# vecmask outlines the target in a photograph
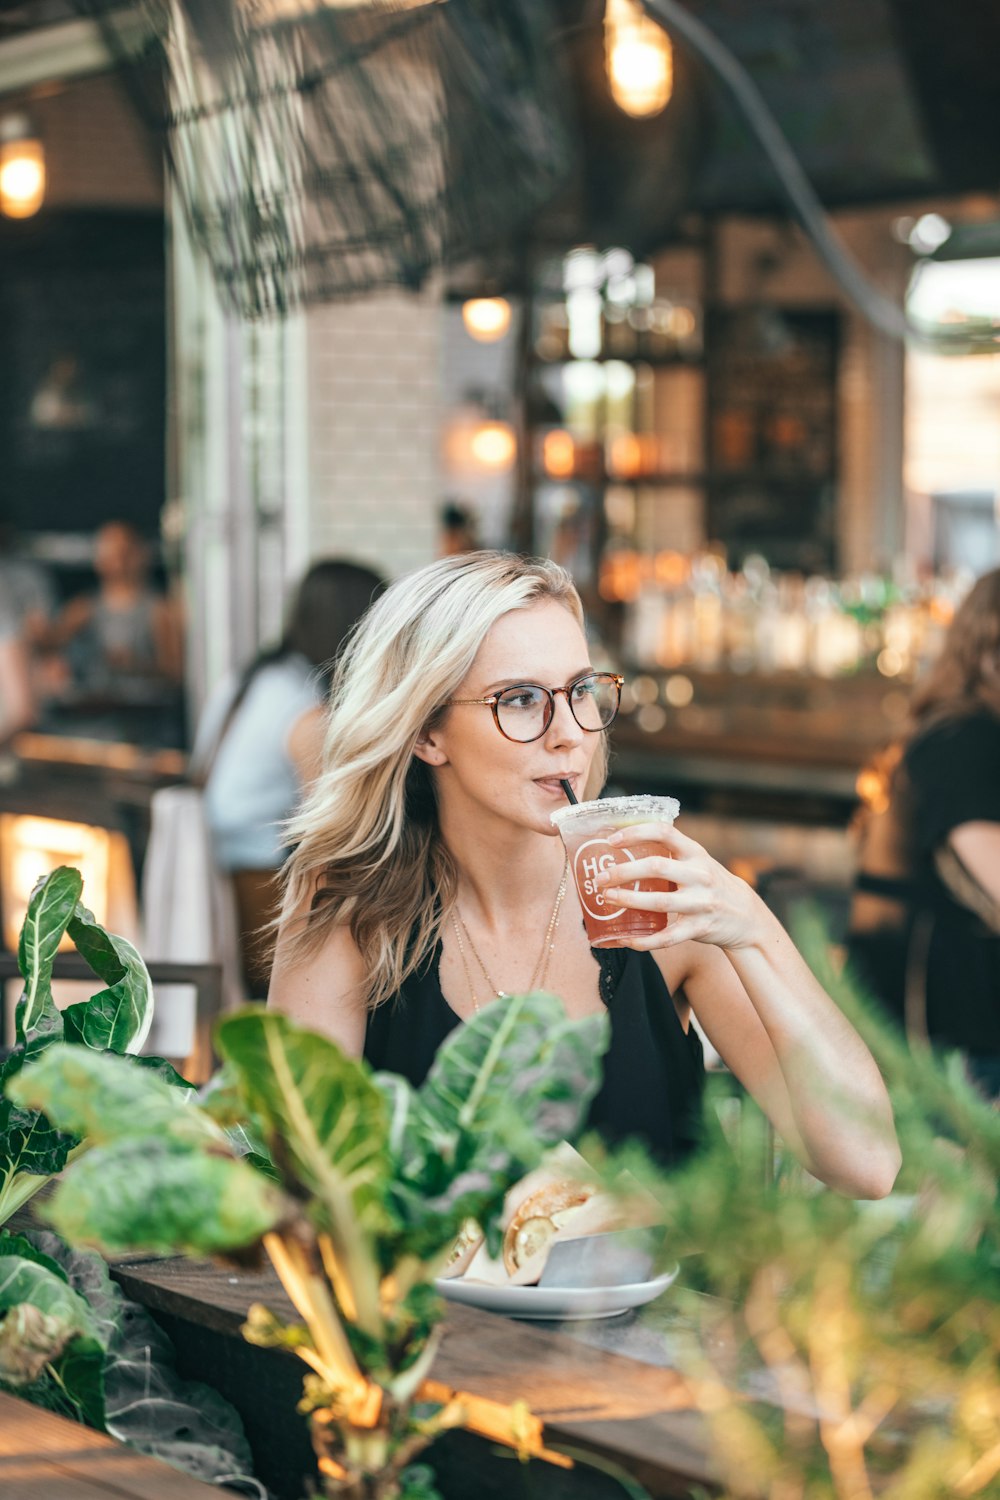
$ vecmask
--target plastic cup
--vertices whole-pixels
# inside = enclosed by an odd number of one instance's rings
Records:
[[[558,809],[550,815],[564,842],[591,947],[621,947],[632,936],[662,931],[667,925],[668,913],[634,909],[615,903],[616,888],[601,890],[594,885],[596,876],[615,865],[626,864],[666,852],[662,844],[646,839],[615,845],[607,843],[610,833],[654,821],[672,825],[679,812],[679,801],[670,797],[635,795],[584,802]],[[654,879],[636,880],[630,888],[637,891],[669,891],[676,888],[673,882]]]

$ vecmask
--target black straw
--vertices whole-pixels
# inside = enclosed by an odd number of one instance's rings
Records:
[[[560,783],[568,802],[572,805],[578,805],[578,800],[573,791],[572,786],[568,779],[560,779]]]

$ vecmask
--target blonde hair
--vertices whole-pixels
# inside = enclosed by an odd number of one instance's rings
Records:
[[[433,773],[413,752],[420,737],[443,720],[447,702],[467,675],[488,632],[505,614],[551,600],[562,604],[583,628],[583,608],[569,573],[553,562],[490,551],[478,551],[445,558],[396,581],[368,611],[343,653],[334,678],[322,773],[287,833],[294,850],[285,868],[286,911],[309,909],[304,922],[288,932],[287,951],[292,960],[316,952],[335,925],[347,925],[364,961],[371,1009],[394,994],[428,958],[457,893],[457,870],[439,832]],[[606,740],[602,735],[585,794],[593,797],[603,785],[607,767]]]

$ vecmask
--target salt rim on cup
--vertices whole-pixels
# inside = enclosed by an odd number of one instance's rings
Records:
[[[558,830],[562,823],[571,823],[581,816],[606,815],[612,821],[626,816],[631,823],[641,818],[653,821],[660,820],[674,822],[681,811],[679,801],[673,797],[648,794],[637,794],[633,796],[623,796],[592,800],[557,809],[550,814],[550,820]]]

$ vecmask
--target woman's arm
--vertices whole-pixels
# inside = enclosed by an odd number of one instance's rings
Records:
[[[68,600],[52,621],[48,623],[38,644],[49,649],[60,649],[69,644],[92,619],[94,608],[94,598],[88,595],[81,595]]]
[[[978,821],[964,823],[953,829],[949,835],[949,843],[969,872],[1000,907],[1000,824],[994,822]]]
[[[268,995],[268,1006],[288,1015],[291,1019],[332,1039],[350,1056],[361,1057],[364,1047],[367,1013],[365,1001],[365,969],[360,953],[348,929],[342,926],[334,926],[321,946],[305,958],[297,957],[293,960],[289,953],[289,934],[307,915],[302,911],[282,913]]]
[[[19,638],[12,635],[0,637],[0,745],[33,721],[35,709],[27,651]]]
[[[664,844],[669,853],[608,870],[600,884],[617,887],[615,899],[623,905],[669,912],[671,921],[665,931],[635,938],[630,946],[653,951],[676,992],[680,985],[711,1042],[810,1171],[836,1189],[857,1197],[881,1197],[891,1189],[901,1161],[890,1106],[880,1072],[862,1040],[817,981],[778,921],[747,883],[729,873],[692,840],[667,825],[650,825],[628,830],[631,836]],[[672,892],[635,892],[627,887],[638,878],[668,879],[678,887]]]
[[[301,713],[292,725],[287,738],[287,747],[300,787],[304,790],[308,790],[319,774],[322,766],[322,755],[328,715],[324,707],[316,706]]]
[[[158,596],[154,602],[152,618],[157,670],[173,682],[180,682],[183,677],[184,659],[184,646],[182,620],[177,600],[167,596]]]

